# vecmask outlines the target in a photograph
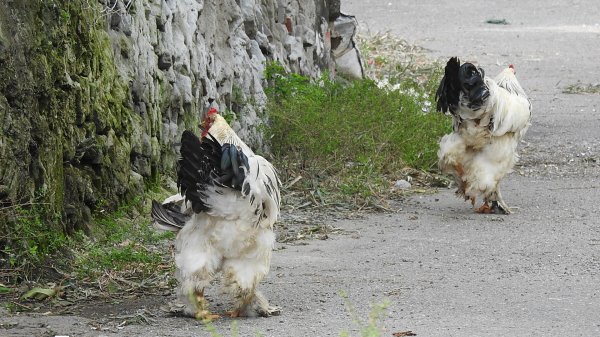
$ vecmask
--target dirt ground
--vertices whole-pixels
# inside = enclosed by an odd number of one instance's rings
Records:
[[[351,220],[337,219],[336,214],[327,214],[323,224],[339,229],[325,238],[277,244],[270,274],[261,288],[273,304],[283,308],[279,317],[236,320],[240,336],[338,336],[342,330],[358,337],[372,306],[389,300],[389,306],[378,322],[386,337],[398,332],[410,331],[420,336],[600,336],[600,135],[600,96],[596,94],[564,94],[564,90],[572,84],[595,84],[599,82],[600,28],[598,24],[598,5],[594,0],[497,2],[467,0],[462,2],[367,0],[346,0],[342,2],[343,12],[356,15],[361,24],[372,31],[389,31],[428,49],[431,57],[443,59],[456,55],[465,60],[477,61],[492,76],[509,63],[514,64],[521,83],[530,95],[534,111],[533,123],[521,147],[522,158],[519,166],[503,183],[503,195],[515,213],[508,216],[474,214],[469,205],[454,197],[452,189],[432,194],[418,194],[393,205],[397,212],[371,215]],[[94,303],[74,314],[45,313],[12,315],[0,308],[0,336],[211,336],[201,322],[163,313],[159,307],[174,298],[169,294],[116,299],[103,303]],[[224,319],[214,323],[214,328],[223,336],[230,336],[233,320]],[[217,310],[223,309],[222,299],[214,294],[212,301]],[[507,19],[508,25],[487,24],[488,19]],[[353,304],[355,315],[349,314],[348,303]],[[340,291],[347,293],[347,301],[340,295]]]

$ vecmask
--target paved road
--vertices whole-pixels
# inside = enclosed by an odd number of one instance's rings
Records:
[[[465,60],[476,61],[492,75],[509,63],[515,64],[520,81],[530,94],[534,107],[533,124],[523,143],[521,167],[504,181],[503,193],[507,202],[518,209],[510,216],[476,215],[448,189],[434,195],[416,196],[397,206],[403,209],[397,213],[373,215],[361,220],[341,220],[331,224],[346,230],[325,241],[314,240],[305,245],[280,245],[274,254],[272,271],[262,288],[273,303],[284,307],[281,317],[239,320],[240,336],[338,336],[342,330],[348,330],[354,337],[360,335],[339,294],[342,289],[363,319],[369,311],[369,305],[390,301],[390,306],[379,322],[386,337],[395,332],[410,330],[420,336],[600,336],[600,153],[600,95],[563,95],[564,87],[577,82],[600,83],[600,27],[597,22],[600,5],[595,0],[575,1],[466,1],[458,2],[426,0],[397,1],[387,0],[344,0],[343,9],[374,31],[388,30],[429,49],[432,57],[446,58],[456,55]],[[4,324],[17,321],[20,325],[3,331],[16,336],[37,335],[120,336],[208,336],[199,322],[184,318],[155,317],[157,322],[149,325],[137,324],[117,328],[115,323],[94,324],[97,330],[91,329],[89,318],[73,316],[12,318],[0,320]],[[157,305],[170,298],[146,298],[127,302],[109,309],[124,315],[145,308],[155,313]],[[230,336],[230,320],[223,320],[214,325],[223,335]],[[485,20],[504,18],[511,24],[503,26],[485,24]]]

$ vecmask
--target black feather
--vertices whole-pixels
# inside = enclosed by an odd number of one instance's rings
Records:
[[[177,183],[181,193],[191,202],[193,211],[197,213],[209,210],[209,206],[205,204],[206,195],[204,192],[206,188],[212,181],[211,175],[215,174],[220,177],[221,147],[218,142],[212,135],[208,134],[202,142],[191,131],[185,130],[181,139],[181,157],[178,162]]]
[[[248,157],[234,145],[227,143],[222,145],[209,133],[201,140],[190,131],[185,130],[181,139],[181,156],[178,161],[177,176],[177,184],[180,191],[191,204],[194,212],[198,213],[210,210],[210,206],[206,203],[208,186],[217,186],[231,188],[240,191],[247,172],[241,169],[242,165],[248,167]]]
[[[437,110],[445,113],[449,111],[456,118],[460,119],[457,113],[459,106],[465,106],[471,109],[476,110],[482,107],[490,94],[489,90],[485,84],[485,73],[483,69],[477,67],[471,63],[466,62],[461,65],[460,60],[456,57],[451,57],[447,63],[445,69],[445,73],[436,92],[436,96]]]
[[[459,79],[460,61],[457,57],[450,58],[445,67],[445,73],[436,92],[436,109],[444,113],[448,111],[453,114],[455,113],[457,108],[461,89],[461,84]]]
[[[485,73],[483,69],[475,67],[472,63],[464,63],[460,68],[458,76],[462,91],[467,100],[465,105],[469,108],[474,110],[478,109],[483,105],[485,100],[489,97],[489,91],[484,81]]]
[[[153,220],[164,226],[171,227],[175,230],[181,229],[185,224],[188,218],[186,215],[182,214],[179,210],[179,206],[170,203],[164,205],[152,199],[151,217],[152,215]]]

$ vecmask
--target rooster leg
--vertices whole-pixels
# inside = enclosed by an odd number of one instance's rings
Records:
[[[235,280],[235,276],[231,275],[225,275],[225,286],[228,292],[232,294],[234,299],[233,310],[227,312],[226,314],[231,317],[234,318],[242,316],[249,317],[255,317],[259,316],[263,317],[267,317],[280,314],[281,308],[270,306],[267,300],[253,285],[248,288],[245,287]]]
[[[204,295],[204,290],[209,284],[211,278],[209,274],[199,272],[194,275],[187,275],[183,278],[179,270],[178,279],[180,283],[177,291],[178,295],[178,300],[183,303],[183,313],[187,316],[202,320],[210,320],[218,318],[218,315],[211,314],[208,309],[208,302]]]
[[[225,291],[232,295],[233,299],[233,310],[227,313],[229,316],[234,317],[242,316],[249,317],[254,317],[259,316],[266,317],[280,314],[280,308],[270,306],[267,300],[256,288],[260,282],[268,272],[270,263],[272,242],[275,239],[270,235],[265,235],[265,244],[257,247],[258,251],[250,251],[245,258],[225,260],[223,270],[223,284]]]
[[[210,313],[208,309],[208,302],[204,296],[204,291],[196,291],[190,296],[195,297],[192,300],[196,302],[196,307],[195,318],[201,320],[209,320],[209,321],[220,318],[220,315]]]
[[[257,290],[244,290],[239,292],[234,305],[235,309],[227,312],[227,315],[233,318],[242,316],[253,317],[257,316],[266,317],[279,315],[281,311],[280,307],[270,306],[266,298]]]
[[[464,173],[464,169],[462,164],[455,164],[453,168],[454,168],[454,174],[455,182],[457,183],[458,187],[456,193],[458,196],[462,196],[466,198],[465,194],[466,186],[467,188],[466,183],[463,179]]]

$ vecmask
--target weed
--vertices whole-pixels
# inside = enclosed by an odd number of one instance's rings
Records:
[[[209,321],[205,321],[204,324],[205,330],[209,333],[211,337],[224,337],[224,335],[220,334],[215,326]],[[230,329],[230,336],[232,337],[236,337],[240,336],[238,323],[235,320],[231,322]]]
[[[52,229],[60,226],[50,226],[49,221],[56,223],[60,223],[60,218],[55,214],[51,214],[46,205],[37,203],[0,207],[0,219],[2,219],[0,226],[0,265],[7,269],[15,270],[23,274],[27,274],[33,269],[41,264],[49,255],[55,253],[68,241],[63,231],[57,231]]]
[[[346,85],[328,79],[327,74],[315,81],[297,74],[286,74],[280,65],[269,64],[266,71],[266,78],[270,85],[266,92],[269,98],[268,111],[271,124],[267,138],[271,139],[272,149],[279,167],[283,170],[284,181],[299,175],[312,178],[295,186],[313,191],[322,191],[318,198],[332,192],[365,200],[386,190],[390,181],[406,166],[422,170],[431,170],[437,161],[437,143],[440,137],[450,129],[449,121],[441,114],[429,113],[432,102],[433,91],[438,81],[440,71],[432,71],[430,80],[422,85],[412,79],[392,78],[383,83],[368,79],[356,81]]]
[[[137,210],[141,203],[138,198],[122,206],[112,214],[96,216],[94,220],[95,226],[92,238],[83,238],[83,243],[77,251],[76,258],[76,271],[81,279],[94,279],[109,271],[115,273],[125,273],[140,278],[146,277],[157,271],[157,266],[163,263],[167,264],[164,248],[158,244],[166,238],[173,238],[173,233],[158,233],[152,229],[146,216],[142,217],[136,216]]]
[[[366,321],[362,319],[360,313],[357,312],[355,307],[348,297],[347,293],[344,291],[340,291],[339,294],[344,301],[348,313],[353,321],[360,329],[360,337],[378,337],[382,335],[381,328],[378,326],[382,317],[385,313],[391,302],[387,299],[380,303],[372,305]],[[349,331],[345,330],[340,333],[340,337],[350,337]]]

